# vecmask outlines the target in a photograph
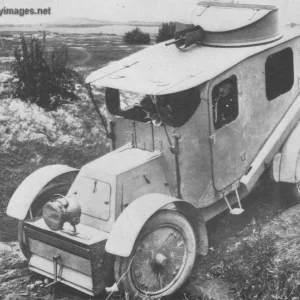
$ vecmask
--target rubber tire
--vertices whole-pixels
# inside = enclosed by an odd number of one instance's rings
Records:
[[[297,202],[300,202],[300,182],[299,182],[295,184],[294,183],[292,189],[292,193],[293,195],[295,200],[297,200]]]
[[[144,236],[153,231],[154,228],[163,225],[172,225],[176,227],[176,229],[180,231],[184,238],[188,247],[188,252],[190,253],[186,260],[186,264],[180,276],[169,289],[159,294],[148,294],[152,299],[158,298],[172,294],[182,286],[189,276],[193,269],[197,251],[197,243],[194,231],[188,220],[181,214],[175,211],[161,210],[149,219],[142,229],[134,245],[131,255],[128,257],[117,257],[115,261],[114,272],[115,270],[115,277],[117,284],[120,280],[118,287],[122,294],[127,294],[131,300],[136,299],[134,300],[145,299],[146,295],[137,289],[132,281],[130,269],[126,274],[136,250]]]
[[[300,182],[295,184],[291,183],[280,183],[280,190],[281,196],[285,202],[295,203],[296,204],[300,203]]]
[[[31,206],[31,209],[33,217],[37,217],[42,211],[43,206],[48,202],[56,197],[53,196],[56,194],[66,195],[70,187],[70,184],[62,183],[60,184],[54,184],[44,188],[39,193],[34,200]],[[28,246],[25,241],[27,239],[24,235],[24,221],[19,221],[18,226],[18,240],[20,248],[23,254],[26,258],[28,261],[30,258],[30,252]],[[25,220],[29,217],[29,214],[28,214]]]

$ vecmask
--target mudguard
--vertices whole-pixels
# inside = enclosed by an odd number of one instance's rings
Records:
[[[279,177],[279,181],[284,182],[292,183],[296,183],[300,181],[300,155],[299,157],[300,151],[300,123],[294,128],[294,129],[286,141],[282,150],[280,162]]]
[[[65,165],[51,165],[39,169],[28,176],[20,185],[14,193],[8,205],[7,210],[7,215],[20,220],[24,220],[32,203],[40,191],[44,187],[51,181],[55,178],[59,176],[69,172],[78,171],[78,170]]]
[[[203,220],[199,212],[191,203],[162,194],[153,193],[139,197],[135,200],[123,211],[114,224],[112,230],[106,243],[106,252],[117,256],[128,257],[131,253],[137,237],[142,228],[151,216],[156,212],[167,205],[174,203],[186,217],[191,216],[195,216]],[[207,235],[204,234],[201,244],[202,245],[201,254],[205,255],[207,251],[207,243],[204,242],[207,240]],[[206,233],[206,229],[204,221],[197,224],[205,228],[204,232]],[[191,221],[191,225],[195,228],[194,224]],[[196,236],[197,232],[195,232]]]

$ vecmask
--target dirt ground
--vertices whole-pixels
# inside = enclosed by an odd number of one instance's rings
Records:
[[[167,299],[178,300],[188,300],[201,299],[201,295],[206,295],[207,299],[230,299],[230,288],[226,283],[219,279],[211,279],[209,271],[211,267],[238,254],[236,250],[241,243],[247,239],[263,225],[269,222],[273,218],[289,207],[295,204],[284,197],[284,193],[281,193],[277,184],[273,183],[270,179],[265,178],[262,185],[243,201],[243,207],[245,211],[242,215],[238,216],[230,215],[227,211],[207,223],[209,235],[210,247],[209,253],[206,257],[198,258],[193,272],[185,286],[179,291],[177,295],[172,295]],[[73,289],[60,284],[47,289],[43,285],[45,278],[28,270],[26,261],[21,254],[16,241],[16,222],[1,213],[2,224],[1,231],[2,233],[0,247],[0,299],[12,300],[35,299],[44,299],[77,300],[90,299],[90,297],[78,292]],[[108,295],[103,295],[93,299],[98,299],[105,300]],[[117,293],[110,299],[121,299]]]

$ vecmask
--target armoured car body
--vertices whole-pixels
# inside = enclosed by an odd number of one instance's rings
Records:
[[[25,179],[13,195],[7,210],[8,215],[20,220],[19,237],[20,246],[28,259],[30,269],[92,295],[96,295],[115,282],[121,290],[140,300],[147,295],[156,298],[171,294],[182,285],[192,271],[196,255],[207,255],[208,241],[205,222],[227,209],[235,215],[243,212],[241,199],[250,193],[263,173],[268,169],[275,181],[292,183],[297,192],[300,179],[299,149],[300,87],[300,29],[296,26],[279,27],[277,9],[271,6],[218,3],[201,1],[194,12],[191,25],[175,34],[175,41],[154,45],[119,61],[114,62],[91,74],[86,80],[93,101],[92,87],[104,87],[108,118],[104,125],[111,143],[111,152],[89,163],[78,170],[62,165],[49,166],[38,170]],[[66,173],[77,174],[71,185],[52,185],[53,180]]]

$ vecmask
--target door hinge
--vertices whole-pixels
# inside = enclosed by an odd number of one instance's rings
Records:
[[[241,154],[241,159],[242,161],[246,161],[247,159],[247,155],[246,151],[243,151]]]
[[[212,144],[215,144],[216,140],[216,134],[214,133],[213,135],[209,136],[209,139]]]

